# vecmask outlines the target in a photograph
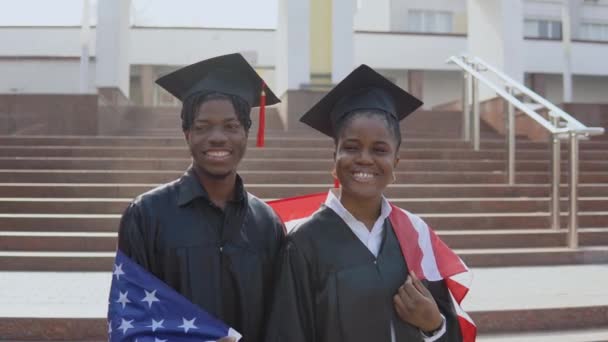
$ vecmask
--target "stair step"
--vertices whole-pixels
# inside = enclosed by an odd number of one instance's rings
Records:
[[[418,199],[408,198],[388,198],[391,202],[416,214],[449,212],[454,213],[481,212],[543,212],[548,210],[550,203],[547,197],[534,198],[509,197],[505,198],[422,198]],[[0,213],[38,213],[75,214],[79,213],[94,214],[121,214],[133,199],[129,198],[50,198],[0,197]],[[581,212],[600,211],[608,208],[608,197],[579,197],[578,207]],[[568,212],[568,198],[563,197],[561,201],[561,211]],[[266,201],[275,198],[261,198]]]
[[[574,250],[563,247],[539,248],[484,249],[469,249],[455,250],[469,267],[502,267],[556,265],[579,265],[602,264],[608,263],[608,247],[584,247]],[[114,252],[44,252],[38,251],[34,252],[20,251],[0,251],[0,270],[5,271],[83,271],[107,271],[111,269],[114,258]]]
[[[26,160],[25,158],[36,159],[89,158],[98,157],[109,158],[176,158],[189,159],[190,153],[186,147],[130,147],[112,148],[72,147],[68,148],[56,146],[40,146],[33,148],[21,148],[9,146],[0,147],[0,153],[3,163],[0,167],[4,167],[5,160],[10,161],[16,158]],[[398,151],[401,159],[477,159],[506,160],[507,154],[506,149],[486,149],[475,151],[468,148],[441,147],[433,148],[425,147],[411,148],[404,146]],[[316,147],[312,146],[288,147],[282,147],[247,148],[247,157],[252,158],[333,158],[334,147]],[[551,154],[549,149],[526,149],[516,151],[516,160],[549,160]],[[608,152],[605,148],[593,150],[581,149],[579,155],[580,160],[594,160],[598,161],[608,159]],[[568,151],[561,151],[562,160],[568,160]]]
[[[511,186],[504,184],[436,184],[391,184],[384,193],[389,197],[410,198],[417,199],[439,197],[445,198],[456,197],[507,197],[514,198],[537,197],[547,197],[549,193],[549,184],[518,184]],[[51,183],[45,182],[43,183],[0,183],[0,197],[65,197],[73,198],[84,197],[107,198],[133,198],[161,184],[153,183],[143,184],[139,182],[119,184],[115,183]],[[248,183],[246,187],[248,191],[261,198],[282,198],[313,193],[325,192],[334,184],[264,184]],[[608,184],[591,183],[579,185],[579,196],[584,197],[608,197]],[[567,194],[567,186],[563,183],[560,191],[562,195]]]
[[[107,232],[117,231],[121,214],[69,214],[35,213],[16,214],[10,213],[0,213],[0,231],[37,231],[41,230],[48,231],[74,231]],[[431,213],[419,214],[432,228],[439,230],[455,230],[462,229],[471,230],[492,227],[496,229],[534,229],[540,227],[549,227],[549,212],[519,213],[507,213],[495,212],[493,213]],[[580,212],[578,216],[579,227],[601,227],[608,226],[608,212],[600,211],[596,212]],[[566,213],[562,213],[561,218],[562,228],[567,227],[568,217]]]
[[[117,232],[91,232],[75,231],[71,232],[39,231],[0,231],[0,250],[9,251],[26,251],[33,252],[37,251],[100,252],[110,252],[115,251],[117,244]],[[441,230],[436,232],[449,247],[457,249],[476,248],[522,248],[545,247],[566,247],[567,230],[563,229],[559,230],[541,229],[519,230],[506,230],[488,229],[486,230],[469,231],[455,230]],[[608,245],[608,228],[579,228],[579,240],[581,246],[597,246]]]
[[[138,170],[70,170],[48,169],[24,170],[0,170],[0,183],[33,183],[37,182],[70,183],[164,183],[174,180],[182,175],[184,171],[180,169],[156,171],[154,167]],[[506,183],[506,173],[502,171],[485,172],[471,171],[395,171],[396,183],[455,184],[495,184]],[[242,170],[238,172],[246,184],[254,183],[283,184],[334,184],[329,169],[321,171],[310,170],[305,172],[297,171],[254,170]],[[516,182],[529,184],[540,183],[549,183],[551,178],[549,172],[519,172],[516,176]],[[579,183],[608,183],[608,172],[601,172],[590,171],[579,173]],[[564,184],[568,182],[567,174],[562,174],[561,180]]]
[[[0,169],[5,169],[4,173],[19,170],[54,169],[67,170],[71,169],[84,170],[148,170],[153,169],[158,171],[165,170],[184,170],[192,163],[191,159],[187,158],[95,158],[81,158],[61,157],[53,158],[31,157],[0,157]],[[507,165],[504,160],[470,159],[443,160],[425,159],[415,159],[413,160],[403,160],[397,165],[396,170],[403,171],[431,171],[502,172],[506,170]],[[330,158],[251,158],[245,157],[238,166],[240,170],[304,171],[315,170],[327,170],[333,168],[334,160]],[[548,172],[551,164],[546,160],[523,160],[516,162],[515,167],[516,172]],[[580,162],[579,167],[580,172],[608,172],[608,161],[585,160]],[[561,172],[566,174],[568,170],[568,162],[564,160],[561,164]]]

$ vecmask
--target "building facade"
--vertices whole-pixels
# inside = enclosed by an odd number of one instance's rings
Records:
[[[232,28],[145,26],[136,21],[124,22],[134,8],[121,4],[97,9],[97,25],[92,27],[89,39],[88,91],[95,92],[97,87],[115,84],[135,103],[152,106],[177,105],[174,99],[153,84],[154,79],[183,65],[225,53],[241,52],[280,95],[292,89],[323,87],[336,83],[357,65],[364,63],[374,67],[402,87],[423,99],[427,109],[460,99],[463,75],[455,67],[446,63],[447,57],[464,53],[479,55],[556,103],[562,102],[562,75],[565,65],[563,35],[567,28],[571,38],[569,45],[573,89],[572,102],[605,102],[608,92],[608,0],[572,0],[566,5],[559,0],[279,0],[276,28]],[[0,93],[79,93],[81,42],[81,26],[4,26],[0,24]],[[107,27],[117,23],[102,18],[113,17],[122,12],[120,29],[108,32]],[[100,31],[115,38],[108,41],[98,38]],[[564,10],[570,21],[563,24]],[[127,72],[115,66],[128,65]]]

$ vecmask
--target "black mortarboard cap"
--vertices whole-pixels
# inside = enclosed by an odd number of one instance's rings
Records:
[[[260,103],[260,95],[263,89],[264,81],[239,52],[205,60],[181,68],[156,80],[157,84],[182,101],[193,94],[204,92],[217,92],[229,95],[235,95],[243,99],[253,107],[258,107]],[[266,105],[271,105],[281,102],[269,88],[265,87]]]
[[[424,104],[418,99],[402,89],[366,65],[360,65],[301,117],[300,121],[333,138],[336,123],[347,114],[356,110],[380,110],[401,120]]]

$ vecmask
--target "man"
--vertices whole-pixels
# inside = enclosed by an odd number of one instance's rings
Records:
[[[245,342],[262,342],[264,320],[271,295],[270,289],[275,261],[284,233],[281,221],[267,205],[246,191],[236,169],[246,150],[248,132],[251,125],[250,108],[259,105],[259,97],[263,89],[263,81],[239,53],[206,60],[180,69],[157,80],[158,84],[183,102],[181,117],[184,136],[192,156],[192,164],[182,177],[139,196],[132,202],[123,215],[120,226],[118,247],[125,254],[194,303],[241,333]],[[267,104],[274,104],[280,102],[271,91],[266,88]]]

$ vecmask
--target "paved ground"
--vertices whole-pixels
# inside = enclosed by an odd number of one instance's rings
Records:
[[[506,335],[482,336],[477,339],[477,342],[593,342],[608,341],[608,329],[595,329],[597,330],[575,331],[565,331],[550,333],[519,334],[515,335]]]
[[[586,265],[581,266],[495,268],[474,269],[473,288],[464,304],[465,310],[472,311],[505,310],[515,309],[590,306],[597,305],[608,305],[608,265]],[[0,272],[0,317],[105,317],[106,313],[111,274],[96,272]]]

